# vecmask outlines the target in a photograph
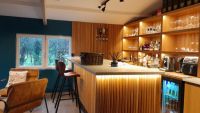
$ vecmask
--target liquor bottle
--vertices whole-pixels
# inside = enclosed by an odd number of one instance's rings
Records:
[[[163,12],[167,12],[167,8],[168,4],[167,6],[168,0],[163,0],[162,12],[165,13]]]
[[[188,6],[189,6],[193,4],[192,1],[193,0],[186,0],[187,7]]]
[[[173,10],[174,10],[179,8],[179,0],[173,0]]]
[[[179,0],[179,7],[181,8],[186,6],[186,0]]]
[[[168,4],[167,11],[172,11],[173,9],[173,0],[168,0]]]

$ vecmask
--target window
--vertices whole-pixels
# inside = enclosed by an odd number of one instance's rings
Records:
[[[55,59],[59,59],[64,60],[67,66],[68,64],[69,63],[65,61],[65,58],[71,55],[71,37],[59,36],[54,36],[38,35],[34,35],[18,34],[17,37],[17,46],[16,65],[18,67],[31,67],[44,68],[55,67]]]
[[[70,39],[68,38],[63,37],[47,36],[48,50],[47,49],[48,53],[48,66],[50,66],[50,67],[55,65],[55,59],[57,58],[63,60],[61,61],[65,61],[66,60],[62,58],[68,57],[72,54],[71,53],[70,47],[71,49]],[[66,65],[69,63],[67,62],[64,63],[68,63]]]

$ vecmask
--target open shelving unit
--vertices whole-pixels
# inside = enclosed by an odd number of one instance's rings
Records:
[[[137,21],[131,23],[124,26],[123,33],[124,33],[123,38],[123,58],[128,59],[130,59],[130,57],[134,57],[134,58],[137,63],[133,63],[135,64],[139,64],[141,55],[148,54],[146,55],[155,56],[155,55],[159,56],[160,61],[162,61],[162,57],[166,55],[179,57],[180,56],[184,57],[185,56],[200,56],[199,49],[200,51],[200,43],[199,45],[200,39],[200,3],[194,5],[176,10],[162,14],[163,15],[154,16]],[[151,42],[155,41],[159,42],[160,46],[159,50],[146,50],[142,48],[144,44],[146,44]],[[134,28],[138,28],[138,34],[135,36],[130,35]],[[200,65],[198,73],[199,72],[198,76],[200,77]],[[134,46],[134,49],[129,49]],[[134,61],[129,61],[132,62]]]

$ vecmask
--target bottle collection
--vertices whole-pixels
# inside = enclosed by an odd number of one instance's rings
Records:
[[[157,41],[150,41],[150,43],[146,43],[140,46],[140,51],[144,51],[142,50],[147,51],[159,51],[160,49],[160,41],[156,40]]]
[[[163,82],[163,95],[162,100],[163,98],[162,105],[162,113],[179,113],[179,108],[180,110],[179,105],[180,104],[179,97],[179,85],[174,82],[165,80]]]
[[[148,34],[159,33],[161,32],[161,23],[159,21],[158,23],[154,23],[153,25],[146,27],[144,32],[146,33],[144,34]]]
[[[152,56],[142,53],[139,55],[139,65],[142,66],[152,68],[156,68],[160,67],[160,58],[159,60],[158,55],[157,53],[154,57],[152,54]]]
[[[173,10],[177,10],[176,9],[188,6],[195,4],[200,3],[200,0],[163,0],[163,5],[162,10],[163,14],[164,12],[168,12]]]

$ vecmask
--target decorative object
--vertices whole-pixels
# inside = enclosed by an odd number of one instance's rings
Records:
[[[97,28],[97,35],[96,33],[97,37],[96,35],[97,40],[107,41],[108,40],[107,35],[107,29],[103,27],[101,28]]]
[[[85,52],[81,52],[81,56],[80,54],[81,58],[81,64],[84,65],[102,65],[103,63],[103,54],[101,53],[93,53]]]
[[[114,52],[110,54],[112,59],[111,66],[112,67],[117,67],[118,65],[118,61],[121,56],[121,52]]]

